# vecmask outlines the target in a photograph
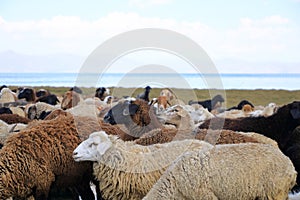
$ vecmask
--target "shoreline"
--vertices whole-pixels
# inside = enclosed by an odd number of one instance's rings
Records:
[[[189,100],[202,100],[211,99],[214,95],[219,94],[223,96],[225,100],[224,107],[231,107],[237,105],[240,101],[244,100],[248,100],[256,106],[265,106],[272,102],[278,105],[282,105],[290,103],[294,101],[300,101],[300,90],[271,89],[229,89],[223,90],[209,89],[190,89],[170,88],[175,94],[178,98],[182,100],[187,104]],[[110,95],[118,97],[129,96],[136,97],[137,94],[143,92],[144,88],[122,87],[108,87],[110,90]],[[62,96],[70,87],[44,86],[24,86],[27,87],[33,88],[36,90],[41,89],[45,89],[58,96]],[[94,96],[96,88],[94,87],[79,87],[83,90],[84,98],[90,97]],[[153,88],[150,93],[150,98],[158,97],[160,92],[164,88]],[[19,86],[11,86],[7,85],[11,89],[15,89]]]

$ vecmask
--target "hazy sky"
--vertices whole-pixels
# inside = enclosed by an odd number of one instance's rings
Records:
[[[52,1],[29,0],[25,1],[17,0],[0,0],[0,54],[7,51],[29,56],[56,56],[62,62],[69,62],[63,59],[60,55],[68,55],[80,57],[82,61],[98,46],[103,42],[120,33],[140,28],[162,28],[172,30],[189,37],[200,45],[214,62],[219,71],[223,73],[262,73],[266,72],[277,73],[300,73],[300,0],[256,0],[246,1],[234,0],[220,1],[212,0],[208,1],[188,0],[129,0],[125,1],[113,0],[101,0],[79,1],[70,0]],[[180,69],[178,58],[173,58],[169,56],[155,52],[140,52],[136,54],[131,54],[117,62],[123,66],[153,64],[160,64],[171,65]],[[16,69],[5,68],[0,62],[0,71],[16,71]],[[66,70],[76,72],[80,67],[82,63]],[[157,59],[152,64],[154,56]],[[34,72],[34,66],[29,69]],[[53,67],[58,71],[63,69]],[[45,73],[50,68],[44,68]]]

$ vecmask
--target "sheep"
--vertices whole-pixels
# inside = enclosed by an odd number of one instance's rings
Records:
[[[154,113],[153,107],[150,107],[146,101],[137,99],[136,101],[132,101],[122,100],[116,105],[110,109],[104,117],[104,122],[112,124],[112,125],[117,124],[124,124],[128,130],[130,135],[128,136],[128,140],[131,135],[133,140],[154,129],[160,128],[162,127],[161,123],[157,119]]]
[[[83,92],[79,87],[75,86],[73,88],[72,86],[69,90],[69,91],[73,91],[79,94],[82,94]]]
[[[48,90],[42,89],[38,89],[40,90],[36,91],[36,97],[39,97],[37,98],[44,96],[50,95],[51,94]]]
[[[56,110],[59,108],[44,102],[38,102],[34,104],[28,104],[30,105],[26,106],[25,112],[28,118],[29,119],[33,120],[34,119],[39,119],[43,112],[46,112]]]
[[[250,105],[251,108],[254,108],[254,105],[247,100],[243,100],[236,106],[230,108],[226,110],[228,111],[231,110],[242,110],[243,106],[246,105]]]
[[[0,120],[2,120],[9,124],[19,123],[28,124],[31,120],[27,118],[19,116],[20,115],[14,114],[1,114],[0,116]]]
[[[168,127],[167,130],[159,129],[154,129],[154,130],[144,134],[144,135],[134,141],[137,144],[143,145],[145,146],[158,143],[163,143],[170,142],[174,140],[192,139],[203,140],[212,144],[227,144],[248,143],[263,143],[272,145],[278,148],[277,142],[269,138],[257,133],[251,132],[247,133],[243,132],[238,132],[230,130],[222,130],[200,129],[193,133],[187,134],[183,134],[179,133],[177,129]]]
[[[79,102],[82,102],[83,100],[83,99],[80,94],[74,91],[68,91],[64,94],[63,99],[61,103],[61,108],[64,110],[68,109],[75,106],[79,104]]]
[[[147,195],[142,199],[198,199],[202,200],[211,199],[215,200],[220,199],[228,200],[235,199],[247,200],[260,199],[271,199],[282,200],[288,198],[288,193],[295,183],[297,174],[291,161],[277,148],[266,144],[248,143],[244,144],[216,145],[214,148],[188,152],[177,159],[166,171],[156,183]]]
[[[8,137],[11,135],[24,129],[27,127],[27,124],[18,123],[16,124],[8,124],[5,122],[1,120],[0,121],[0,144],[3,145]]]
[[[75,188],[82,199],[90,200],[95,198],[90,186],[90,181],[93,180],[92,173],[92,163],[88,162],[76,163],[72,157],[72,153],[76,146],[81,142],[81,138],[87,138],[89,133],[101,130],[98,123],[90,119],[84,118],[75,120],[73,117],[59,116],[52,120],[38,122],[16,134],[9,137],[0,152],[0,199],[5,199],[10,197],[23,198],[33,195],[35,199],[47,199],[50,187],[61,188],[66,188],[70,187]]]
[[[142,93],[138,94],[136,98],[138,99],[142,99],[148,102],[149,102],[149,95],[151,89],[153,89],[149,86],[146,86],[145,89],[146,90]]]
[[[251,112],[250,115],[250,116],[255,117],[262,116],[267,117],[272,115],[276,112],[278,108],[275,103],[269,103],[268,105],[261,110],[256,110]]]
[[[48,95],[42,96],[38,98],[37,98],[35,102],[44,102],[51,105],[57,105],[59,102],[60,104],[60,102],[56,95],[54,94],[50,94]]]
[[[10,108],[4,107],[0,107],[0,114],[13,114],[12,110]]]
[[[95,93],[95,97],[99,98],[102,102],[103,101],[105,97],[109,95],[110,92],[109,89],[108,89],[104,87],[100,87],[96,89]]]
[[[278,143],[279,148],[283,151],[284,155],[288,153],[287,150],[293,146],[300,145],[300,143],[296,140],[292,139],[292,132],[296,127],[300,125],[300,101],[295,101],[279,108],[278,108],[277,112],[267,118],[262,116],[258,117],[248,117],[235,119],[213,118],[204,122],[204,123],[199,126],[199,128],[222,129],[227,129],[237,131],[250,132],[254,132],[259,133],[270,138],[274,140]],[[293,162],[295,166],[299,165],[299,169],[297,166],[296,169],[300,173],[300,157],[290,156],[291,161]],[[300,175],[297,178],[297,184],[300,185]],[[299,154],[300,149],[294,148],[298,150],[293,153]]]
[[[174,96],[173,92],[169,89],[163,89],[162,91],[161,89],[160,96],[166,96],[168,101],[169,101],[173,100]]]
[[[191,116],[188,111],[183,108],[183,106],[177,105],[176,105],[167,109],[163,114],[158,116],[158,119],[162,122],[166,124],[171,124],[176,126],[179,131],[186,133],[192,133],[195,128],[194,120],[191,117]]]
[[[12,114],[16,114],[22,117],[26,117],[26,115],[23,107],[16,107],[12,106],[8,108],[12,111]]]
[[[240,109],[230,109],[216,115],[218,117],[229,118],[234,119],[236,118],[247,117],[251,116],[252,111],[253,113],[253,109],[250,104],[246,104]]]
[[[3,86],[0,86],[0,93],[2,89],[5,88],[9,88],[5,85],[1,85]]]
[[[35,102],[36,99],[35,90],[31,88],[25,88],[23,89],[19,92],[19,93],[17,97],[19,99],[24,99],[28,102]]]
[[[6,103],[15,102],[17,99],[16,94],[12,92],[9,88],[3,88],[1,91],[0,99],[0,103]]]
[[[218,103],[222,103],[224,102],[224,98],[220,95],[218,95],[214,96],[212,99],[201,101],[194,101],[190,100],[188,104],[190,105],[193,104],[199,104],[203,106],[203,107],[208,109],[209,113],[210,112],[214,109],[215,109],[218,104]]]
[[[212,148],[212,145],[202,141],[192,140],[174,141],[170,143],[161,144],[157,144],[149,146],[143,146],[135,144],[132,141],[126,142],[120,139],[116,136],[108,135],[103,131],[92,133],[87,140],[84,141],[74,150],[73,155],[74,160],[78,162],[87,161],[94,161],[94,166],[93,168],[94,174],[99,182],[102,195],[105,199],[140,199],[145,196],[150,189],[163,173],[166,168],[179,156],[186,151],[193,150],[200,150],[206,148]]]
[[[150,104],[150,105],[154,105],[155,106],[156,104],[157,113],[161,113],[162,111],[167,109],[168,106],[172,106],[171,105],[168,99],[167,100],[167,96],[158,96],[158,97],[152,100]]]

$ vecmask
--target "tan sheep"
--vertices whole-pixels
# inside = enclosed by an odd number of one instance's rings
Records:
[[[283,200],[288,198],[288,193],[295,184],[297,174],[291,161],[276,147],[267,144],[248,143],[246,144],[216,145],[214,148],[197,151],[192,151],[185,154],[176,160],[167,170],[161,178],[157,182],[144,199],[146,200],[159,199],[163,200],[170,199],[187,199],[208,200],[206,199],[216,200],[220,199],[225,200],[245,200],[264,199]]]

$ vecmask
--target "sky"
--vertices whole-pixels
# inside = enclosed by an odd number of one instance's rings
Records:
[[[17,0],[0,0],[0,71],[5,72],[75,72],[79,71],[86,59],[97,47],[113,37],[128,31],[144,28],[157,28],[170,30],[188,37],[203,48],[220,73],[300,73],[300,0],[258,0],[244,1],[234,0],[220,1],[214,0],[208,1],[188,0],[184,1],[180,0],[96,0],[78,1],[74,0],[48,1],[29,0],[25,1]],[[180,58],[165,52],[157,51],[142,50],[138,52],[133,52],[120,58],[111,67],[111,72],[122,72],[138,66],[150,64],[160,64],[168,66],[176,71],[193,73],[192,67]],[[149,37],[144,40],[153,40]]]

